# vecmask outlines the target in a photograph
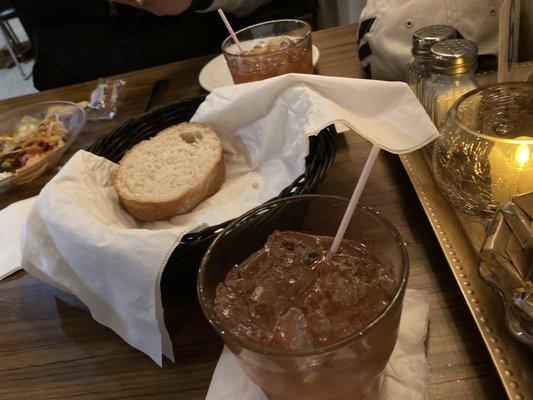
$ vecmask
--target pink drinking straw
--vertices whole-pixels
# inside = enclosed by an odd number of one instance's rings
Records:
[[[243,50],[239,41],[235,33],[221,8],[217,10],[226,27],[238,48],[239,48],[240,52],[243,53]]]
[[[374,144],[366,161],[362,172],[357,183],[350,201],[344,214],[343,218],[337,231],[334,240],[330,249],[326,256],[326,260],[330,260],[332,256],[336,253],[340,245],[360,198],[376,160],[380,150],[381,149]]]

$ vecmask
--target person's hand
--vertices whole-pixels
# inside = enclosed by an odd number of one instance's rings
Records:
[[[177,15],[182,13],[190,7],[192,0],[113,0],[114,2],[119,3],[125,4],[148,11],[158,16],[171,15]]]

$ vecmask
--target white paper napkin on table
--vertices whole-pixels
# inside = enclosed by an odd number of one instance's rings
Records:
[[[28,215],[37,197],[32,197],[12,204],[0,211],[0,281],[5,278],[21,269],[21,251],[19,238],[23,227],[26,223]]]
[[[427,295],[420,291],[408,289],[405,295],[404,304],[400,324],[398,340],[388,363],[379,380],[378,387],[371,388],[380,394],[370,393],[367,398],[386,400],[424,400],[427,396],[427,363],[425,353],[425,341],[428,323],[429,303]],[[235,357],[228,348],[225,346],[215,369],[207,395],[205,400],[267,400],[261,389],[249,379]]]
[[[29,272],[54,285],[78,296],[88,307],[96,320],[112,329],[131,345],[144,352],[161,365],[163,353],[172,359],[172,346],[163,322],[160,292],[160,278],[167,259],[184,234],[234,218],[274,197],[305,171],[305,158],[309,151],[309,137],[335,121],[345,123],[376,143],[394,152],[405,152],[425,145],[435,137],[436,130],[407,84],[303,75],[288,75],[261,82],[221,88],[212,92],[192,120],[213,124],[223,143],[227,174],[225,182],[219,192],[199,205],[190,213],[157,223],[142,223],[134,219],[120,206],[117,195],[109,180],[110,171],[115,166],[112,162],[83,151],[76,153],[55,177],[45,186],[33,208],[23,235],[23,264]]]

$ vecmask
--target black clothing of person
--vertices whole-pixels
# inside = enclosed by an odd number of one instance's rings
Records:
[[[193,57],[219,52],[222,40],[228,35],[216,12],[200,13],[191,8],[179,15],[159,17],[137,8],[104,0],[12,0],[24,26],[30,33],[30,39],[35,49],[36,60],[33,72],[35,87],[40,90],[49,89]],[[296,16],[309,11],[309,1],[297,1],[277,0],[260,8],[249,17],[243,18],[227,15],[236,29],[264,20]]]

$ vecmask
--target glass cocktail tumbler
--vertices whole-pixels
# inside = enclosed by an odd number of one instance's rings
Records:
[[[387,363],[396,342],[408,272],[408,258],[404,242],[396,229],[385,219],[371,209],[358,207],[347,230],[345,238],[365,244],[381,263],[388,265],[394,270],[397,280],[397,288],[391,303],[366,327],[335,343],[325,346],[301,350],[291,350],[267,347],[236,336],[219,321],[213,310],[217,285],[225,280],[227,273],[234,265],[239,264],[264,245],[269,235],[275,230],[285,231],[289,230],[323,236],[334,236],[348,203],[347,199],[335,196],[305,195],[272,201],[242,215],[223,230],[210,246],[203,259],[198,276],[198,293],[201,306],[207,318],[236,357],[249,378],[262,388],[269,399],[284,400],[300,399],[313,400],[334,400],[363,398]]]
[[[235,33],[243,49],[244,53],[240,51],[231,36],[222,43],[222,51],[235,84],[260,80],[289,73],[313,73],[311,27],[304,21],[288,19],[270,21],[250,26]]]

